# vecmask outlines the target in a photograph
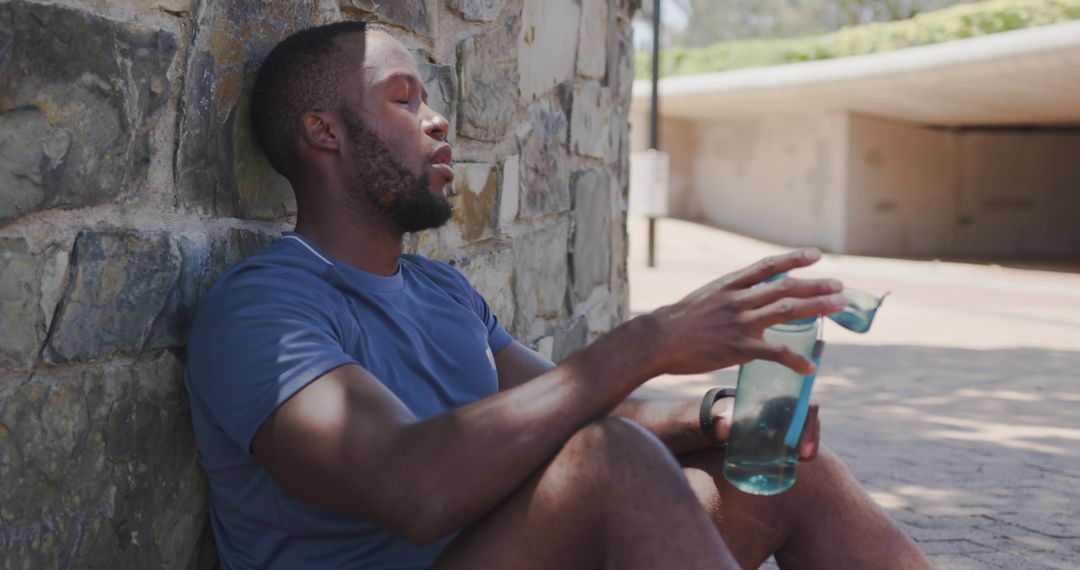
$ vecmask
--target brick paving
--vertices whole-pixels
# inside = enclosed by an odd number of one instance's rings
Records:
[[[829,256],[812,273],[839,277],[848,285],[874,292],[892,291],[871,331],[860,337],[831,325],[824,333],[829,344],[814,392],[822,406],[823,441],[842,457],[875,500],[905,527],[939,568],[1080,569],[1080,266],[1004,265]],[[644,262],[644,224],[630,223],[631,311],[641,312],[672,301],[712,278],[783,249],[704,226],[664,219],[659,224],[658,269],[646,269]],[[707,375],[657,378],[644,387],[643,391],[696,395],[717,384],[735,384],[734,369]]]

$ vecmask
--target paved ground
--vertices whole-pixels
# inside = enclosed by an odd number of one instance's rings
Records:
[[[1034,268],[828,255],[812,273],[840,277],[846,284],[872,292],[892,291],[871,331],[861,337],[831,324],[824,333],[829,344],[814,393],[822,406],[823,438],[847,463],[877,502],[904,525],[940,568],[1080,568],[1080,267]],[[659,268],[647,269],[644,262],[644,223],[631,223],[630,279],[632,312],[641,312],[672,301],[712,278],[783,249],[684,221],[662,220],[659,225]],[[714,384],[735,384],[734,369],[703,376],[657,378],[642,390],[698,395]]]

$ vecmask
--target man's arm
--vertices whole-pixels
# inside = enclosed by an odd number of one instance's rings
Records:
[[[561,364],[522,384],[482,400],[421,422],[371,374],[354,365],[341,366],[317,379],[280,406],[257,431],[251,450],[281,485],[296,496],[334,510],[366,518],[413,542],[432,542],[478,520],[531,476],[580,428],[610,412],[644,381],[658,374],[714,370],[754,358],[767,358],[807,373],[814,365],[783,347],[763,343],[760,332],[773,324],[839,310],[844,303],[838,282],[789,279],[752,290],[748,287],[774,274],[813,263],[818,256],[795,253],[771,259],[705,286],[681,301],[625,323]]]
[[[653,433],[676,455],[702,449],[710,445],[699,428],[699,410],[700,400],[667,400],[639,398],[630,396],[619,404],[611,413],[631,420],[641,425]],[[521,385],[556,367],[555,363],[518,342],[514,341],[495,354],[500,386],[500,390],[507,390]],[[726,423],[731,411],[731,398],[717,403],[714,409],[714,417],[720,421],[715,422],[718,427]],[[726,431],[721,440],[726,440]]]
[[[345,365],[324,375],[282,405],[256,433],[252,450],[281,485],[301,498],[331,509],[364,517],[409,540],[421,543],[432,542],[477,520],[520,485],[575,432],[591,420],[603,416],[648,375],[655,365],[644,357],[623,360],[600,381],[596,373],[620,346],[632,346],[636,339],[652,336],[648,319],[638,319],[601,340],[595,349],[518,387],[424,421],[418,421],[408,408],[372,375],[356,365]]]
[[[712,445],[700,430],[700,399],[664,399],[642,398],[630,396],[618,405],[610,414],[629,419],[643,426],[659,438],[673,454],[680,455],[706,448]],[[518,342],[514,341],[495,355],[501,391],[521,385],[556,367],[552,361]],[[810,460],[816,457],[818,449],[818,406],[812,404],[799,445],[799,455],[801,459]],[[725,398],[715,403],[712,411],[716,437],[720,441],[727,441],[734,402],[733,398]]]

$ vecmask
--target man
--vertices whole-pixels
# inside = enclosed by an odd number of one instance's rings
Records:
[[[299,204],[296,231],[231,269],[203,298],[193,329],[186,375],[202,463],[210,478],[212,521],[224,568],[753,568],[773,553],[785,567],[926,568],[919,550],[874,505],[830,453],[804,464],[794,489],[774,498],[751,497],[733,490],[720,475],[723,454],[709,439],[725,440],[732,399],[722,399],[714,409],[715,433],[705,434],[698,428],[698,402],[661,403],[629,400],[630,391],[657,374],[704,372],[763,357],[809,374],[813,363],[761,340],[761,330],[776,323],[838,311],[844,304],[837,281],[787,279],[751,289],[773,275],[814,263],[821,254],[812,250],[779,256],[718,280],[681,301],[625,323],[558,367],[509,337],[480,295],[450,266],[402,252],[402,234],[442,225],[452,213],[444,191],[453,176],[446,120],[427,106],[425,90],[410,52],[388,34],[352,21],[303,31],[283,41],[264,62],[254,91],[252,123],[272,165],[292,183]],[[816,406],[799,447],[804,460],[818,455]]]

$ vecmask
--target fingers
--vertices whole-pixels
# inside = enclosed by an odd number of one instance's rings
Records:
[[[799,461],[810,461],[816,458],[819,449],[820,439],[820,423],[818,415],[819,406],[816,404],[811,404],[809,408],[807,416],[801,436],[798,449]]]
[[[807,280],[788,277],[759,287],[753,288],[740,292],[740,304],[747,309],[755,309],[786,298],[810,298],[839,293],[843,292],[843,284],[835,279],[821,279]]]
[[[731,429],[731,423],[730,419],[733,412],[734,402],[734,398],[723,398],[714,405],[713,416],[714,433],[718,441],[727,442],[729,438]]]
[[[829,295],[819,296],[806,299],[790,298],[783,298],[762,307],[743,313],[743,322],[762,329],[775,325],[797,320],[831,314],[843,310],[846,305],[846,299],[843,294],[837,293]]]
[[[743,289],[748,288],[778,274],[816,263],[821,257],[821,251],[815,248],[808,248],[763,259],[744,269],[735,272],[724,278],[726,289]]]
[[[791,369],[799,374],[810,375],[817,369],[812,361],[792,351],[785,346],[767,343],[760,340],[754,340],[747,343],[741,351],[746,360],[761,359],[776,362]]]

